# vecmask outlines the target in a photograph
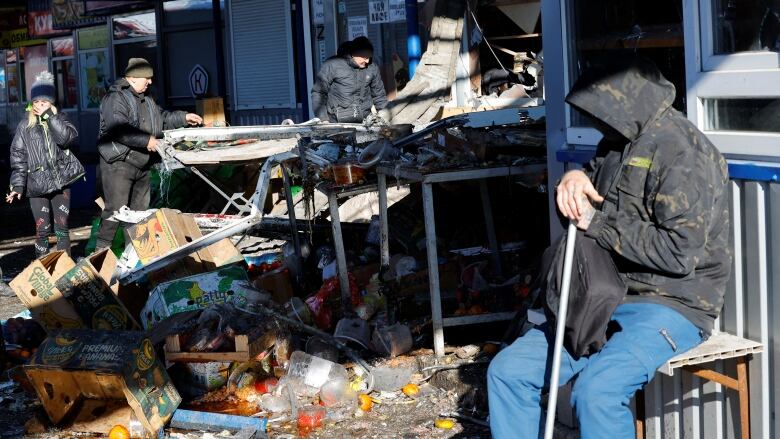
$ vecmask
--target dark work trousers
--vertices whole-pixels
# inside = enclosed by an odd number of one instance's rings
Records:
[[[70,256],[70,243],[68,225],[68,220],[70,204],[70,188],[65,188],[64,190],[55,192],[37,197],[33,197],[29,199],[32,212],[35,221],[36,231],[36,239],[34,243],[36,258],[39,258],[47,254],[49,250],[49,237],[52,231],[52,217],[53,219],[53,229],[57,239],[57,250],[63,250]]]
[[[96,249],[110,247],[113,238],[119,225],[118,221],[108,219],[123,206],[127,206],[132,210],[148,210],[150,201],[150,184],[148,167],[141,169],[123,160],[110,163],[100,160],[101,179],[105,206],[101,214],[102,219],[99,231],[97,236]]]

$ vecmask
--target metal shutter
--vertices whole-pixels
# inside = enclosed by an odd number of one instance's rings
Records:
[[[279,108],[296,108],[295,77],[293,58],[293,40],[290,7],[287,0],[231,0],[230,5],[230,15],[234,94],[235,109],[239,110],[246,109]]]

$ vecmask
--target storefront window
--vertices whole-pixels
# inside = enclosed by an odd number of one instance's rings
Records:
[[[57,102],[58,106],[64,109],[71,108],[75,108],[77,104],[77,88],[76,81],[75,64],[72,59],[64,60],[53,61],[53,72],[55,79],[55,85],[57,92]]]
[[[51,42],[52,58],[64,57],[72,57],[74,54],[74,46],[72,37],[68,37],[64,38],[52,39]]]
[[[153,66],[156,65],[157,44],[156,40],[147,40],[145,41],[114,45],[115,68],[118,78],[122,76],[130,58],[143,58],[150,62]]]
[[[200,24],[207,24],[213,22],[212,0],[175,0],[171,1],[167,1],[163,3],[164,19],[166,26],[174,26]],[[220,8],[224,13],[224,0],[220,0]]]
[[[5,70],[4,66],[0,63],[0,104],[5,103],[6,101],[6,83]]]
[[[81,29],[78,31],[79,65],[80,74],[79,85],[81,104],[81,109],[95,109],[99,108],[101,98],[105,95],[107,89],[110,85],[110,72],[107,47],[109,42],[108,33],[106,26],[97,26],[99,27]]]
[[[730,99],[704,99],[703,102],[706,116],[704,129],[708,131],[740,131],[763,132],[780,132],[780,99],[774,98],[732,98]]]
[[[570,86],[587,69],[597,66],[609,66],[617,60],[624,60],[640,57],[653,61],[667,79],[675,85],[677,95],[673,105],[678,110],[685,111],[685,67],[682,22],[682,0],[661,0],[650,2],[639,0],[616,1],[608,0],[574,0],[571,4],[568,16],[573,18],[570,47]],[[587,126],[588,122],[573,110],[571,117],[571,126]]]
[[[156,24],[154,11],[145,13],[121,17],[117,17],[113,19],[113,38],[115,41],[135,38],[148,37],[152,37],[156,35]]]
[[[714,45],[713,49],[715,54],[729,54],[739,52],[772,50],[777,51],[780,47],[780,4],[763,0],[714,0],[712,13]]]
[[[110,84],[109,75],[109,67],[106,50],[103,50],[85,52],[80,54],[81,78],[81,105],[83,109],[95,109],[99,108],[100,102]]]
[[[21,89],[19,81],[18,69],[17,64],[6,64],[6,82],[8,93],[8,103],[16,103],[20,102],[20,89]]]
[[[40,45],[38,46],[34,46],[24,47],[19,50],[23,58],[24,86],[25,95],[21,96],[22,101],[27,101],[30,97],[30,91],[36,77],[41,73],[48,70],[48,53],[46,45]]]

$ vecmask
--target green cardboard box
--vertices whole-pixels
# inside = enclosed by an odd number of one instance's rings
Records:
[[[211,305],[229,302],[240,308],[245,308],[247,293],[251,288],[246,271],[241,265],[228,265],[217,270],[187,277],[160,284],[151,291],[149,298],[141,313],[141,321],[144,328],[148,330],[167,317],[182,312],[203,309]]]
[[[24,368],[47,414],[53,423],[66,427],[71,431],[107,434],[115,424],[129,425],[133,417],[138,420],[148,436],[157,437],[181,402],[181,398],[161,363],[156,357],[152,342],[141,332],[119,331],[99,331],[79,329],[67,329],[47,338]]]
[[[117,259],[111,251],[105,249],[82,260],[58,279],[55,284],[57,288],[73,307],[86,326],[93,329],[120,330],[140,330],[140,327],[117,296],[117,284],[113,289],[109,287],[109,282],[117,264]]]

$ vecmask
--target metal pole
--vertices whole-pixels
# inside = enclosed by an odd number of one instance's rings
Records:
[[[339,214],[339,209],[338,198],[334,191],[329,194],[329,205],[331,217],[331,223],[333,235],[333,243],[336,254],[337,270],[340,286],[342,305],[345,314],[351,310],[350,292],[349,283],[348,271],[342,232]]]
[[[409,78],[412,78],[419,63],[421,56],[421,44],[418,27],[417,0],[405,0],[405,8],[407,27],[407,52],[409,63]]]
[[[384,267],[389,266],[390,257],[389,254],[389,236],[388,213],[387,190],[386,175],[382,173],[378,173],[378,188],[379,208],[380,230],[380,244],[381,266]]]
[[[544,439],[552,439],[553,435],[559,383],[560,367],[563,345],[563,340],[568,306],[570,285],[576,234],[577,230],[573,222],[570,222],[567,232],[567,238],[565,252],[561,295],[558,309],[553,361],[552,366],[552,371],[549,386],[549,393],[546,418]]]
[[[494,272],[500,276],[502,275],[500,250],[497,239],[488,187],[485,179],[480,179],[479,182],[480,191],[483,207],[483,212],[486,225],[487,236],[491,253],[491,257]]]
[[[441,306],[440,284],[438,266],[437,242],[436,235],[432,187],[431,183],[422,183],[422,189],[426,243],[431,306],[432,322],[434,337],[434,352],[437,357],[444,357],[444,341],[442,311]]]

